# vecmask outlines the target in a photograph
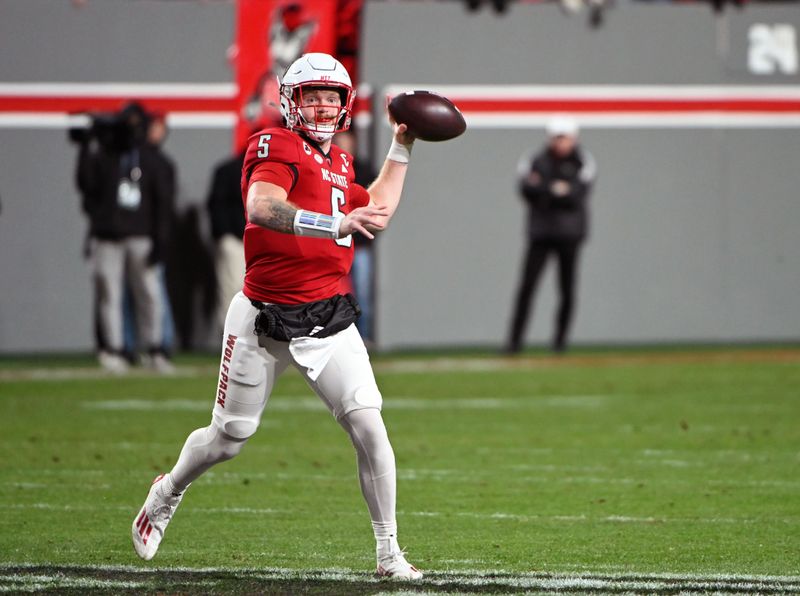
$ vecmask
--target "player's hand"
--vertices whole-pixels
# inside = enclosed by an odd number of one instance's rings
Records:
[[[399,143],[408,146],[412,145],[416,137],[413,136],[408,129],[407,125],[403,124],[398,124],[392,117],[388,110],[388,105],[392,97],[387,94],[385,97],[385,108],[388,115],[389,121],[392,126],[395,140]]]
[[[403,145],[409,146],[413,144],[416,138],[410,133],[406,124],[393,123],[394,139],[399,143]]]
[[[552,194],[558,197],[562,197],[567,195],[570,191],[570,187],[569,183],[563,180],[556,180],[551,183],[550,190]]]
[[[384,206],[373,205],[354,209],[354,210],[347,214],[340,225],[339,232],[339,238],[345,237],[355,232],[359,232],[369,239],[374,239],[372,232],[384,230],[388,217],[388,207]]]

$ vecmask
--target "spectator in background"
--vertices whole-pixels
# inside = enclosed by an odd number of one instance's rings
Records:
[[[506,347],[507,353],[518,353],[521,349],[532,299],[548,257],[554,255],[558,262],[558,286],[560,298],[552,344],[553,351],[562,352],[567,348],[568,332],[574,309],[576,280],[579,250],[587,235],[588,227],[587,203],[597,172],[595,158],[578,144],[578,125],[572,118],[556,117],[547,123],[546,132],[549,140],[544,148],[532,156],[524,156],[519,165],[519,191],[528,205],[528,247]]]
[[[161,249],[157,265],[159,282],[163,307],[161,324],[162,328],[162,349],[164,354],[169,355],[174,351],[174,345],[175,327],[165,277],[165,261],[167,250]],[[134,299],[129,283],[125,283],[123,302],[124,348],[127,358],[134,363],[138,352],[139,338]],[[148,119],[146,142],[161,156],[166,168],[170,170],[174,186],[176,179],[174,161],[161,149],[168,134],[168,130],[165,114],[160,112],[150,112]],[[174,229],[174,209],[170,209],[169,218],[169,231],[168,238],[172,239],[172,233]],[[172,367],[170,363],[161,363],[165,373]],[[150,356],[146,354],[145,361],[149,360]]]
[[[215,248],[215,267],[218,291],[218,295],[215,320],[219,331],[223,329],[228,306],[233,298],[243,287],[245,270],[243,239],[245,224],[244,208],[241,195],[241,178],[245,155],[245,150],[219,163],[214,170],[207,202],[207,206]]]
[[[167,244],[170,243],[174,226],[176,187],[177,189],[177,176],[174,161],[162,150],[169,132],[166,120],[166,114],[159,112],[151,113],[151,120],[148,128],[147,143],[156,150],[171,173],[172,183],[172,199],[170,203],[167,239]],[[175,345],[175,328],[165,275],[165,263],[169,247],[165,246],[160,254],[159,271],[163,306],[162,327],[162,349],[165,354],[171,355]]]
[[[139,104],[131,103],[111,119],[95,120],[90,133],[80,138],[80,148],[77,169],[77,183],[82,195],[82,206],[90,222],[91,255],[96,285],[101,334],[107,347],[98,354],[100,364],[113,373],[125,373],[129,364],[123,356],[123,300],[125,279],[131,286],[140,338],[147,353],[146,363],[159,372],[171,372],[172,366],[163,350],[162,314],[164,307],[157,265],[161,263],[168,238],[175,193],[174,167],[158,148],[147,142],[149,116]]]
[[[375,306],[374,294],[375,280],[375,270],[374,266],[375,256],[375,241],[367,238],[359,233],[353,234],[355,250],[350,275],[350,280],[354,294],[361,308],[362,313],[356,324],[367,346],[373,344],[375,340],[374,328]],[[351,130],[336,134],[333,143],[354,157],[355,182],[367,188],[375,179],[377,174],[371,160],[363,157],[357,148],[357,137]]]

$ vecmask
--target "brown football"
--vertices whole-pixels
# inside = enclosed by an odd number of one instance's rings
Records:
[[[432,92],[421,90],[416,90],[399,94],[392,99],[388,105],[388,110],[392,118],[399,123],[406,124],[409,130],[416,138],[426,141],[445,141],[461,135],[466,129],[466,123],[464,117],[455,105],[447,98]]]

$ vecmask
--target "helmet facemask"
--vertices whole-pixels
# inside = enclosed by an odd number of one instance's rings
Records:
[[[332,138],[334,134],[348,129],[350,125],[352,105],[355,93],[352,89],[346,85],[324,81],[314,81],[293,85],[284,85],[281,90],[281,102],[289,129],[301,131],[317,142],[323,142]],[[305,105],[303,98],[304,93],[311,90],[328,90],[337,92],[340,97],[340,105],[337,114],[332,118],[326,117],[324,122],[319,112],[330,112],[334,106],[326,105]],[[303,111],[313,110],[313,115],[310,119],[304,115]]]
[[[343,65],[329,54],[310,53],[302,56],[286,69],[280,89],[281,112],[289,129],[303,132],[316,142],[324,142],[330,139],[334,134],[348,129],[350,125],[355,94],[350,77]],[[308,113],[311,107],[316,107],[307,119],[303,114],[303,94],[312,89],[321,89],[335,91],[339,94],[341,104],[337,117],[323,123],[318,122],[319,107],[309,106],[305,108]]]

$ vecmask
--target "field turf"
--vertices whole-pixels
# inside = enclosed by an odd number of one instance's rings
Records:
[[[189,431],[208,424],[216,380],[215,358],[199,356],[179,358],[176,377],[160,377],[138,372],[119,378],[101,374],[89,358],[0,358],[0,592],[172,594],[366,594],[402,591],[409,593],[800,593],[800,347],[579,351],[560,358],[536,353],[513,358],[477,353],[383,356],[374,361],[384,400],[384,415],[397,456],[400,542],[427,578],[412,587],[374,579],[374,543],[368,516],[358,488],[353,447],[296,371],[285,374],[272,396],[259,431],[237,458],[213,469],[191,486],[153,562],[140,562],[130,544],[130,525],[156,473],[170,469]]]

